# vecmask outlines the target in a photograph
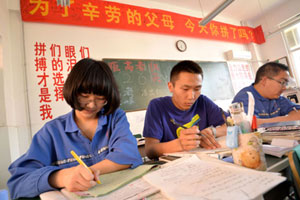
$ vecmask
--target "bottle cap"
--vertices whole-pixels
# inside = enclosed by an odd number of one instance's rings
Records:
[[[253,115],[251,128],[253,132],[257,131],[257,120],[255,115]]]

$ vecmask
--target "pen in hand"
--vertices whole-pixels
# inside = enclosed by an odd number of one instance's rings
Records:
[[[293,106],[293,110],[297,112],[299,111],[294,107]]]
[[[72,150],[70,153],[72,154],[72,155],[76,160],[79,164],[83,166],[87,169],[93,174],[92,170],[84,163],[76,153]],[[101,184],[100,180],[98,179],[95,181],[99,184]]]
[[[178,123],[173,119],[170,119],[171,122],[175,125],[184,129],[188,129],[188,127],[185,127],[185,126]],[[193,123],[191,127],[192,127],[197,124],[200,120],[200,118],[198,119],[194,122]],[[197,135],[201,135],[201,133],[197,133]]]
[[[187,129],[188,129],[188,128],[176,122],[175,121],[174,119],[170,119],[171,122],[175,125],[182,128]]]

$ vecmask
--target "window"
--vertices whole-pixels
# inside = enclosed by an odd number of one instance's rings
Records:
[[[285,40],[289,53],[291,60],[292,65],[295,73],[295,75],[298,79],[298,84],[300,81],[300,39],[300,22],[299,20],[296,24],[284,30],[283,33]]]

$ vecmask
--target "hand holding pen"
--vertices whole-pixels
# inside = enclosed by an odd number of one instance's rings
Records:
[[[174,119],[171,119],[170,121],[177,126],[183,128],[180,132],[179,137],[178,135],[178,140],[183,150],[183,151],[187,151],[199,147],[201,137],[199,129],[197,126],[194,125],[198,123],[200,119],[195,121],[191,126],[191,128],[188,128],[182,125],[177,123]]]
[[[49,177],[49,182],[52,187],[57,188],[65,188],[69,191],[73,192],[78,191],[86,191],[90,188],[96,185],[99,180],[98,178],[99,174],[99,171],[96,171],[86,167],[82,164],[80,164],[74,167],[66,168],[53,172]]]
[[[216,140],[213,133],[212,134],[212,130],[209,126],[208,128],[202,130],[201,132],[202,136],[201,141],[201,147],[205,148],[206,149],[214,149],[219,148],[221,147],[219,143]]]

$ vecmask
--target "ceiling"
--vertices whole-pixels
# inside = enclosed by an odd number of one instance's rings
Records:
[[[222,11],[219,15],[225,18],[238,19],[241,21],[249,21],[261,16],[261,15],[274,7],[279,6],[289,0],[234,0],[229,6]],[[199,10],[200,16],[204,17],[207,15],[225,0],[148,0],[150,1],[168,4],[170,5],[192,10]]]

